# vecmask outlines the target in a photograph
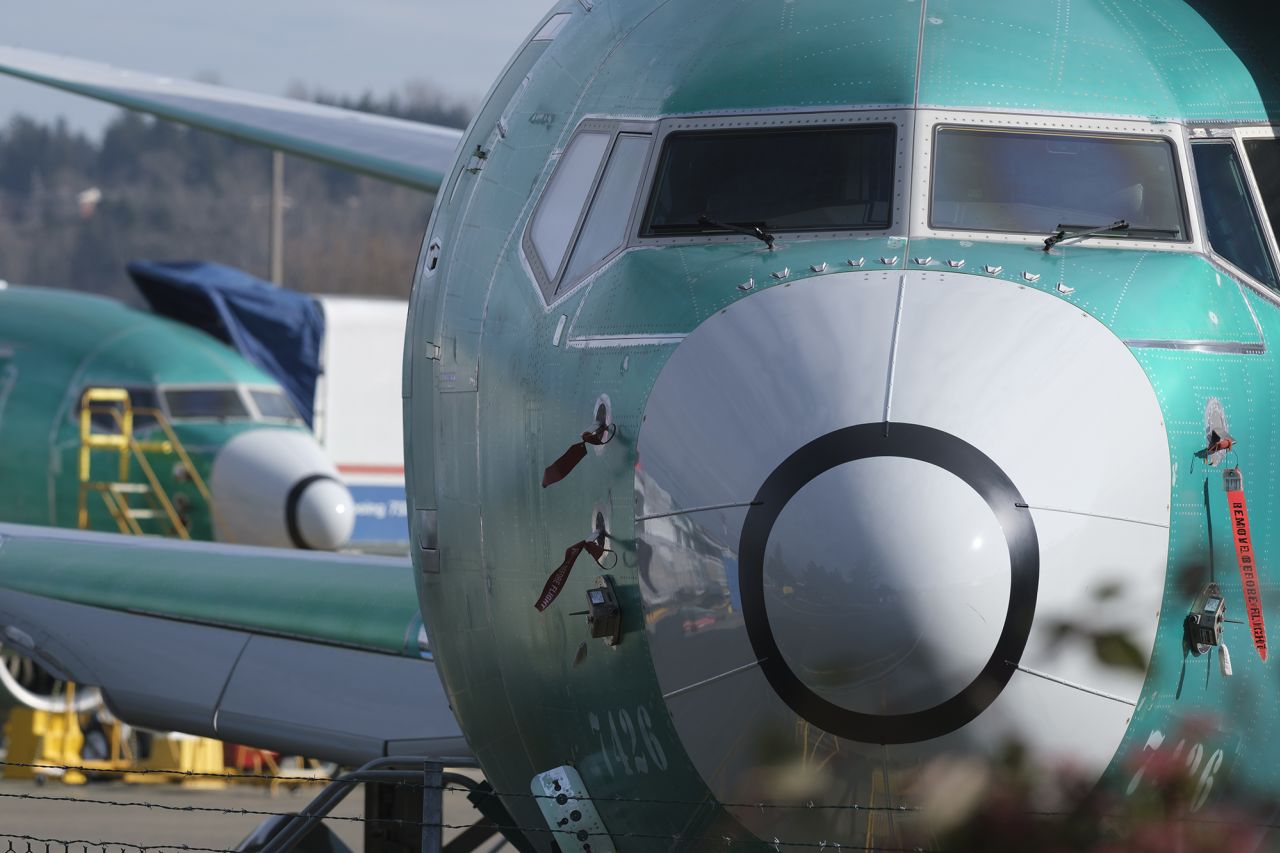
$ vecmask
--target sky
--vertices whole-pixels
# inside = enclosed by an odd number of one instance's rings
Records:
[[[283,96],[294,83],[340,95],[387,94],[411,80],[424,80],[451,98],[476,106],[519,44],[552,5],[548,0],[205,0],[0,0],[0,44],[45,51],[173,77],[209,79],[236,88]],[[46,120],[62,115],[74,126],[96,135],[117,110],[86,99],[12,79],[0,78],[0,128],[18,111]]]

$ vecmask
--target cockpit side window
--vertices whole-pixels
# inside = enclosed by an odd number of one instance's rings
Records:
[[[561,156],[533,217],[530,233],[532,243],[543,270],[552,279],[559,272],[582,212],[590,198],[599,167],[607,151],[611,135],[601,132],[583,132],[574,137]]]
[[[1273,288],[1277,288],[1277,272],[1268,251],[1259,215],[1250,197],[1242,163],[1231,141],[1193,142],[1192,149],[1208,238],[1213,250],[1246,273]]]
[[[1048,235],[1065,228],[1101,228],[1123,220],[1129,226],[1103,237],[1186,242],[1188,237],[1174,147],[1170,140],[1160,137],[1091,135],[977,128],[944,127],[936,130],[929,226],[942,230],[979,231]]]
[[[622,246],[649,148],[651,134],[624,130],[618,122],[590,121],[581,128],[565,149],[539,201],[524,239],[525,253],[548,303],[556,299]]]
[[[1244,142],[1246,153],[1263,202],[1264,207],[1274,233],[1280,239],[1280,139],[1251,139]]]
[[[575,246],[564,276],[564,283],[572,283],[589,271],[625,241],[626,229],[648,153],[650,136],[638,134],[620,134],[615,144],[594,199]]]
[[[773,232],[813,232],[886,230],[892,225],[897,129],[894,125],[851,125],[672,132],[666,139],[641,234],[644,238],[733,233],[745,228]]]

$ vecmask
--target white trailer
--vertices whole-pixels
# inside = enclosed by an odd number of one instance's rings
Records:
[[[408,307],[403,300],[318,296],[325,318],[321,373],[316,388],[314,431],[343,477],[355,500],[356,521],[350,547],[359,550],[406,552],[408,544],[407,507],[405,498],[402,426],[401,375],[402,352]]]

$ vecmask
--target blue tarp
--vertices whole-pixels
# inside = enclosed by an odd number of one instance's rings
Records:
[[[210,262],[192,261],[165,262],[137,261],[128,264],[128,272],[154,312],[202,330],[229,345],[278,380],[299,413],[310,426],[313,419],[316,381],[321,371],[320,356],[324,330],[324,315],[320,302],[308,296],[273,285],[234,268]]]

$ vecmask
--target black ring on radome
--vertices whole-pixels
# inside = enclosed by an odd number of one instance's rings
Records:
[[[836,430],[818,438],[796,451],[767,477],[746,516],[739,551],[739,579],[744,622],[762,672],[783,701],[799,715],[828,732],[853,741],[888,744],[919,742],[960,729],[986,709],[1008,684],[1025,649],[1035,615],[1039,576],[1039,543],[1033,519],[1014,483],[993,461],[974,446],[949,433],[921,425],[902,423],[870,423]],[[764,586],[764,559],[771,530],[789,501],[807,484],[825,472],[846,463],[874,457],[898,457],[930,463],[953,474],[977,492],[992,510],[1003,532],[1009,551],[1011,572],[1009,602],[1003,627],[989,661],[970,684],[946,701],[921,711],[892,715],[876,715],[852,711],[831,702],[814,692],[795,675],[781,654],[768,619]]]
[[[314,547],[306,542],[299,527],[297,517],[297,507],[306,488],[317,481],[326,480],[337,482],[335,478],[329,475],[321,474],[315,474],[301,479],[293,485],[286,497],[285,510],[286,527],[290,539],[296,548],[314,551]]]

